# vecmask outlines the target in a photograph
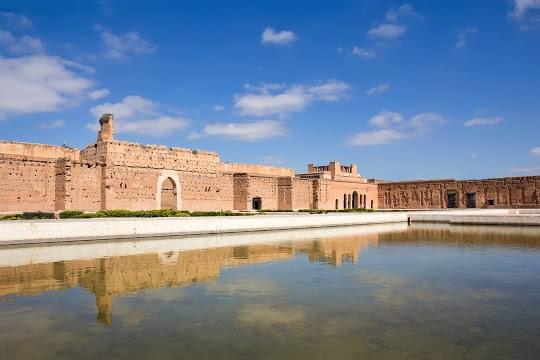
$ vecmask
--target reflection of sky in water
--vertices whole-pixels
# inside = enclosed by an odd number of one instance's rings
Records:
[[[450,227],[446,226],[416,226],[405,232],[322,237],[312,240],[176,252],[171,256],[144,254],[88,260],[74,260],[0,268],[0,359],[54,358],[65,359],[125,358],[270,359],[282,358],[307,359],[379,359],[538,358],[540,346],[540,229]]]

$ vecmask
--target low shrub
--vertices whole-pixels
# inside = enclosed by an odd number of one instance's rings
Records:
[[[3,215],[5,216],[0,217],[0,220],[24,220],[45,219],[53,219],[55,218],[55,214],[51,212],[42,212],[38,211],[40,212],[26,212],[15,214]]]
[[[55,218],[55,214],[51,212],[43,212],[37,211],[39,212],[23,212],[22,214],[22,218],[30,220],[35,219],[53,219]]]

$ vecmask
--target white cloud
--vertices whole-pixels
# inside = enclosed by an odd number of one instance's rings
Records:
[[[19,28],[29,28],[33,25],[32,24],[31,20],[27,17],[23,15],[12,13],[14,12],[0,12],[0,21],[8,26],[11,26]]]
[[[92,107],[89,112],[97,119],[104,114],[109,113],[115,115],[115,128],[118,133],[128,133],[151,136],[166,136],[177,130],[182,130],[189,126],[192,120],[179,116],[175,116],[164,114],[159,110],[159,105],[153,101],[139,96],[126,96],[122,101],[115,103],[106,103]],[[98,123],[94,121],[86,125],[88,129],[95,131]]]
[[[134,32],[129,32],[118,35],[113,33],[109,30],[97,24],[94,29],[99,32],[105,47],[105,56],[112,59],[118,60],[123,59],[130,55],[152,54],[157,50],[157,46],[151,43],[151,42],[140,37],[138,33]]]
[[[420,113],[406,120],[402,113],[397,112],[383,111],[369,119],[369,123],[373,126],[381,128],[377,130],[356,133],[351,136],[347,141],[349,145],[365,146],[370,145],[380,145],[392,143],[397,141],[420,136],[424,134],[431,126],[444,123],[445,121],[443,117],[436,113]]]
[[[275,115],[284,116],[290,113],[303,110],[306,106],[315,101],[336,101],[344,97],[346,92],[350,87],[348,84],[333,80],[314,85],[294,85],[283,89],[278,93],[274,90],[265,87],[263,91],[238,95],[235,96],[235,108],[239,110],[241,115],[246,116],[262,116]]]
[[[411,118],[408,123],[409,126],[417,130],[422,132],[426,130],[429,126],[434,125],[446,123],[444,119],[440,114],[434,113],[422,113],[417,115],[416,115]]]
[[[365,146],[366,145],[377,145],[388,144],[395,141],[403,139],[406,137],[406,134],[400,131],[389,129],[382,129],[369,132],[363,132],[354,134],[349,140],[348,143],[351,145]]]
[[[475,126],[488,126],[495,125],[503,121],[502,117],[497,116],[495,117],[476,117],[469,120],[464,123],[464,126],[470,127]]]
[[[97,118],[104,114],[108,113],[113,114],[120,119],[123,118],[131,118],[137,116],[146,116],[157,115],[157,105],[151,100],[138,96],[126,96],[121,102],[115,103],[111,103],[107,102],[103,104],[95,106],[90,109],[90,113]]]
[[[402,114],[398,112],[383,111],[370,118],[369,123],[377,127],[386,128],[403,122],[404,118]]]
[[[5,47],[9,52],[17,54],[28,54],[39,53],[44,50],[44,46],[42,42],[38,39],[27,35],[19,37],[14,36],[11,32],[2,30],[0,28],[0,46]]]
[[[120,133],[130,133],[157,137],[171,135],[172,132],[184,129],[189,126],[190,122],[191,121],[182,117],[160,116],[160,117],[142,120],[128,121],[120,121],[116,122],[116,131]]]
[[[533,156],[538,157],[540,157],[540,147],[535,147],[533,148],[532,148],[530,152]]]
[[[375,38],[386,39],[393,39],[398,38],[405,34],[407,30],[407,27],[403,25],[400,25],[385,23],[372,28],[367,32],[368,36]]]
[[[86,92],[93,86],[93,81],[86,77],[85,73],[92,72],[93,69],[71,61],[58,57],[42,55],[35,55],[15,58],[8,58],[0,57],[0,105],[0,115],[56,111],[62,108],[76,103],[87,96]]]
[[[514,9],[512,13],[513,16],[517,17],[521,17],[531,10],[536,10],[540,9],[540,0],[513,0],[514,4]]]
[[[389,89],[390,91],[391,84],[389,83],[382,83],[384,84],[379,84],[371,88],[366,91],[366,95],[372,96],[380,94],[388,91]]]
[[[408,17],[420,19],[423,19],[423,17],[417,13],[412,5],[408,4],[404,4],[399,7],[400,8],[394,9],[390,9],[386,14],[386,21],[391,22],[397,22],[400,18],[404,17]]]
[[[221,112],[225,110],[225,107],[222,105],[214,105],[213,107],[214,111],[219,112]]]
[[[456,48],[462,48],[466,46],[468,39],[468,38],[470,34],[474,34],[478,32],[478,29],[474,28],[468,28],[463,31],[457,35],[457,41],[455,45]]]
[[[350,54],[361,58],[364,59],[371,59],[375,57],[376,55],[375,51],[368,49],[363,48],[353,47],[351,51],[350,50]]]
[[[262,121],[257,121],[245,123],[219,123],[209,124],[204,127],[201,135],[210,136],[215,136],[246,141],[256,141],[284,135],[286,132],[282,122],[273,120],[260,120]]]
[[[90,92],[88,96],[89,96],[89,98],[93,100],[97,100],[107,96],[111,93],[110,92],[108,89],[104,88],[102,89],[97,89]]]
[[[261,43],[266,44],[273,44],[286,45],[296,41],[297,38],[294,32],[285,30],[277,32],[271,27],[266,27],[261,36]]]

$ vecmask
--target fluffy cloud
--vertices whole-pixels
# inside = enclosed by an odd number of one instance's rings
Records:
[[[469,120],[464,123],[464,126],[470,127],[475,126],[488,126],[495,125],[503,121],[502,117],[497,116],[495,117],[479,117],[473,118]]]
[[[532,148],[530,152],[533,156],[538,157],[540,157],[540,147],[535,147],[533,148]]]
[[[388,91],[389,89],[390,91],[391,84],[389,83],[383,83],[385,84],[380,84],[375,86],[371,88],[366,91],[366,95],[372,96],[380,94]]]
[[[25,16],[18,14],[17,14],[10,12],[0,12],[0,22],[7,25],[7,26],[21,28],[29,28],[33,25],[32,24],[31,20]]]
[[[91,108],[90,113],[96,118],[106,113],[112,113],[115,117],[115,124],[117,133],[129,133],[152,136],[166,136],[175,131],[184,129],[189,126],[190,120],[183,117],[166,115],[160,112],[158,104],[148,99],[138,96],[127,96],[121,102],[115,103],[105,103]],[[97,122],[88,123],[86,127],[94,131],[97,129]]]
[[[377,145],[388,144],[392,142],[406,138],[406,134],[400,131],[389,129],[382,129],[369,132],[363,132],[354,134],[349,140],[349,144],[354,145],[366,146],[367,145]]]
[[[97,100],[107,96],[111,93],[110,92],[108,89],[104,88],[102,89],[97,89],[90,92],[88,96],[89,96],[89,98],[93,100]]]
[[[389,39],[395,39],[400,37],[406,33],[407,27],[403,25],[399,25],[395,24],[385,23],[386,24],[381,24],[372,28],[367,32],[368,36],[375,38],[384,39],[388,40]]]
[[[286,131],[282,122],[273,120],[262,120],[260,121],[242,123],[216,123],[206,125],[203,129],[202,134],[194,133],[190,135],[191,140],[202,136],[214,136],[246,141],[257,141],[284,135]]]
[[[107,102],[103,104],[95,106],[90,109],[90,113],[97,118],[104,114],[109,113],[113,114],[119,118],[129,118],[137,116],[157,115],[157,105],[152,101],[139,96],[126,96],[121,102],[115,103],[111,103]]]
[[[540,9],[540,0],[513,0],[514,4],[514,9],[512,13],[513,16],[517,17],[521,17],[531,10],[536,10]]]
[[[380,145],[392,143],[401,140],[420,136],[426,132],[431,126],[444,123],[445,121],[443,117],[436,113],[424,113],[418,114],[405,121],[403,114],[396,112],[383,111],[372,117],[369,121],[370,125],[381,128],[373,131],[361,132],[352,135],[347,141],[349,145],[365,146],[372,145]]]
[[[251,92],[246,94],[236,95],[234,101],[234,107],[239,110],[241,115],[246,116],[262,116],[275,115],[284,116],[290,113],[303,110],[306,106],[315,101],[336,101],[344,97],[346,92],[350,87],[348,84],[334,80],[314,85],[295,85],[288,87],[269,87],[267,86],[262,89],[257,89],[255,93]],[[279,92],[275,90],[277,88]]]
[[[378,114],[372,117],[369,121],[370,124],[377,127],[386,128],[390,127],[396,124],[399,124],[403,122],[404,118],[402,114],[398,112],[383,111]]]
[[[129,32],[122,34],[114,34],[109,30],[97,24],[94,29],[99,32],[105,48],[105,56],[112,59],[117,60],[123,59],[131,55],[152,54],[157,50],[157,46],[146,40],[140,37],[138,33],[134,32]]]
[[[56,111],[65,107],[76,103],[87,96],[86,92],[90,90],[94,82],[86,76],[94,70],[71,61],[58,57],[43,55],[34,55],[15,58],[8,58],[0,57],[0,107],[0,115]]]
[[[404,4],[399,7],[400,8],[394,9],[390,9],[386,14],[386,21],[391,22],[396,22],[401,18],[408,17],[420,19],[423,19],[423,17],[417,13],[413,6],[409,4]]]
[[[44,46],[40,39],[35,38],[27,35],[19,37],[14,36],[11,32],[2,30],[0,28],[0,46],[4,47],[10,52],[16,54],[28,54],[39,53],[44,50]]]
[[[117,122],[116,131],[120,133],[131,133],[135,134],[160,137],[169,135],[175,131],[184,129],[189,126],[190,122],[189,120],[182,117],[160,116],[160,117],[142,120],[126,121],[121,121]]]
[[[468,39],[469,35],[474,34],[478,32],[478,29],[474,28],[468,28],[463,31],[457,35],[457,41],[455,47],[458,48],[462,48],[466,46]]]
[[[297,38],[293,31],[282,31],[276,32],[272,27],[266,27],[261,36],[261,43],[266,44],[272,44],[285,45],[293,43]]]
[[[350,50],[350,54],[361,58],[364,59],[371,59],[375,57],[376,55],[375,51],[363,48],[353,47],[351,51]]]

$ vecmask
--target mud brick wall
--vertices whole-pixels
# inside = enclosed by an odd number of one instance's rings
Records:
[[[357,208],[378,208],[378,193],[377,185],[363,182],[343,181],[338,181],[322,178],[318,181],[317,196],[317,209],[336,209],[353,208],[353,196],[355,192],[358,196],[358,201]],[[350,205],[349,204],[349,197],[351,198]],[[344,196],[346,200],[344,204]]]
[[[21,155],[0,154],[0,212],[20,211],[21,209],[27,211],[53,211],[55,208],[55,187],[56,159],[40,158]]]
[[[540,208],[540,176],[530,176],[526,177],[516,177],[474,180],[443,180],[379,183],[379,201],[382,208],[397,209],[434,208],[449,208],[448,194],[455,194],[455,204],[457,208],[467,208],[467,194],[474,195],[474,204],[476,208]]]

